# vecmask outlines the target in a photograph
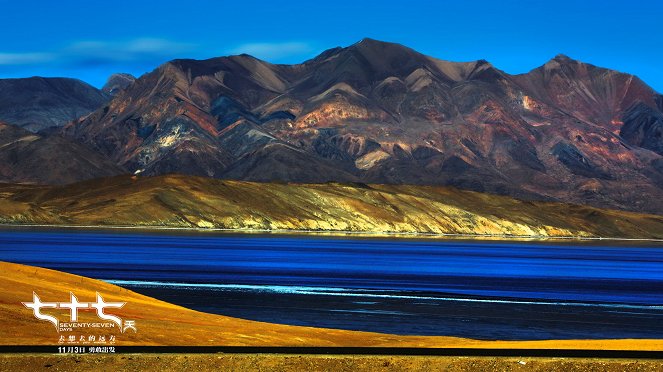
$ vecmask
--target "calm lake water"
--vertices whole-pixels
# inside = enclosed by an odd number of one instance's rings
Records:
[[[267,322],[403,334],[444,335],[486,339],[663,338],[663,247],[640,247],[585,245],[558,245],[541,243],[374,239],[278,236],[228,235],[106,232],[0,231],[0,260],[50,268],[104,280],[150,296],[202,311]]]

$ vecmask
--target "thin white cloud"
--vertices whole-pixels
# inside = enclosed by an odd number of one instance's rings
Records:
[[[9,66],[15,66],[34,65],[47,62],[59,64],[97,64],[142,61],[163,61],[196,51],[196,45],[155,38],[137,38],[124,41],[105,41],[91,40],[74,42],[62,48],[47,52],[27,52],[23,53],[5,52],[0,52],[0,65]]]
[[[188,51],[194,48],[196,45],[186,43],[176,42],[164,39],[152,38],[141,38],[132,40],[126,45],[126,49],[131,52],[149,53],[160,52],[160,53],[167,52],[181,52]]]
[[[197,58],[246,53],[261,59],[278,62],[291,57],[307,57],[316,52],[315,48],[308,43],[299,41],[279,42],[258,42],[242,44],[228,50],[206,49],[204,45],[188,43],[158,38],[141,37],[132,39],[107,41],[103,40],[80,40],[56,49],[41,51],[15,52],[0,50],[0,66],[8,68],[18,68],[48,64],[49,68],[86,69],[108,66],[119,69],[129,69],[133,66],[140,66],[147,69],[174,58]]]
[[[248,43],[240,45],[228,52],[231,54],[248,54],[258,58],[270,60],[276,60],[293,56],[301,56],[310,53],[314,51],[313,47],[309,44],[304,42],[278,42],[274,43]]]
[[[63,57],[97,59],[111,61],[128,61],[139,60],[151,57],[165,57],[179,55],[186,52],[193,51],[196,47],[196,45],[155,38],[139,38],[120,42],[92,41],[80,41],[72,44],[62,51]]]
[[[16,65],[37,64],[51,61],[56,57],[50,53],[0,53],[0,65]]]

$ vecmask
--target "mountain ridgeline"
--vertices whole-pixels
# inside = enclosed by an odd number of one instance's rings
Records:
[[[663,214],[663,97],[633,75],[597,67],[560,55],[526,74],[510,75],[483,61],[455,63],[431,58],[401,45],[366,39],[348,47],[331,49],[299,65],[275,65],[244,55],[198,60],[173,60],[136,79],[118,74],[103,95],[113,96],[91,113],[69,122],[55,135],[83,145],[126,172],[152,176],[173,173],[237,180],[267,182],[322,183],[326,182],[388,184],[443,185],[528,199],[557,201]]]
[[[71,121],[89,113],[97,109],[108,101],[109,96],[103,92],[77,79],[32,77],[21,79],[0,79],[0,121],[4,121],[31,131],[36,132],[55,127],[60,127]]]

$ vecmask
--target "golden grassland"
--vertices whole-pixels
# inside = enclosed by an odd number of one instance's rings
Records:
[[[45,186],[0,184],[0,224],[25,224],[95,226],[172,227],[207,229],[215,228],[248,231],[262,230],[334,232],[454,234],[535,237],[585,237],[663,239],[663,216],[642,214],[561,203],[523,201],[507,197],[461,190],[445,187],[398,185],[291,184],[233,181],[177,175],[154,177],[122,176],[93,180],[65,186]]]
[[[57,345],[60,336],[52,324],[35,318],[31,310],[24,307],[21,302],[31,302],[33,290],[39,295],[42,301],[63,302],[69,300],[69,291],[73,291],[80,301],[94,301],[95,293],[100,292],[106,301],[127,302],[123,308],[106,311],[128,320],[135,320],[139,332],[126,331],[123,335],[117,330],[101,332],[116,334],[116,346],[143,345],[168,346],[304,346],[420,347],[479,348],[599,349],[606,350],[663,350],[663,340],[644,339],[608,340],[489,341],[437,336],[408,336],[273,324],[246,320],[198,312],[151,298],[105,282],[52,270],[4,262],[0,262],[0,317],[4,329],[0,334],[0,345]],[[79,322],[100,322],[95,313],[81,310]],[[68,321],[69,312],[53,309],[43,311],[57,316],[63,321]],[[85,330],[86,335],[97,332]],[[81,330],[72,333],[79,335]]]

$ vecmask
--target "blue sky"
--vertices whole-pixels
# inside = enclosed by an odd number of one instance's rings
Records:
[[[663,93],[663,33],[660,26],[663,19],[663,2],[644,0],[620,1],[605,0],[601,1],[519,1],[513,0],[491,1],[380,1],[340,0],[321,2],[296,0],[284,1],[237,0],[233,1],[126,1],[12,1],[0,0],[0,77],[53,76],[77,77],[99,87],[112,72],[127,72],[137,75],[150,71],[165,61],[176,58],[204,58],[245,52],[275,63],[298,63],[332,47],[349,45],[365,37],[400,43],[437,58],[455,61],[487,59],[497,67],[510,73],[522,73],[541,65],[559,53],[594,64],[636,74],[657,90]]]

